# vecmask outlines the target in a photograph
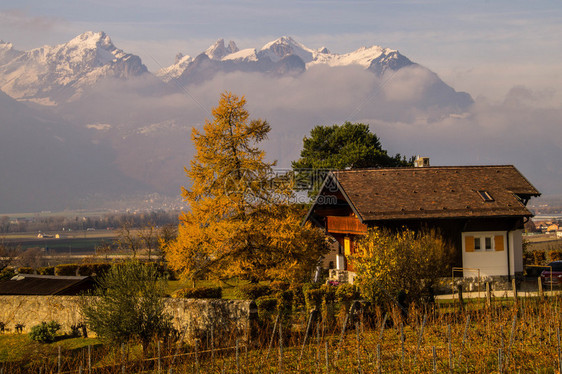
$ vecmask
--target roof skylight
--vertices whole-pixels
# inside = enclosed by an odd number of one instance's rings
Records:
[[[484,190],[479,190],[478,193],[482,199],[486,202],[490,202],[494,201],[494,199],[490,194],[488,191]]]

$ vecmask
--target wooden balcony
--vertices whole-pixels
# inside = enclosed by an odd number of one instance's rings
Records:
[[[355,217],[345,216],[326,216],[326,227],[327,231],[331,233],[354,234],[366,234],[367,230],[367,225],[361,223],[359,219]]]

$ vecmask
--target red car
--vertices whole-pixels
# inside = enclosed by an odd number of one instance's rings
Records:
[[[547,266],[552,267],[542,271],[540,276],[541,280],[544,285],[558,285],[562,284],[562,261],[555,261],[548,264]],[[551,274],[551,268],[552,270],[552,277]]]

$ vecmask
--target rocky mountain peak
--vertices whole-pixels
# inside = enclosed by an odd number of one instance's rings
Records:
[[[292,38],[287,36],[283,36],[267,44],[266,43],[258,53],[258,57],[269,57],[272,61],[276,62],[289,55],[295,55],[301,58],[306,63],[312,61],[314,54],[312,50],[297,42]]]
[[[234,41],[229,42],[228,46],[225,46],[224,39],[219,39],[217,42],[206,50],[205,53],[210,59],[215,60],[220,60],[229,54],[234,53],[240,51]]]

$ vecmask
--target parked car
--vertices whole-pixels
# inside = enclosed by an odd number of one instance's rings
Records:
[[[545,285],[562,285],[562,261],[553,261],[546,266],[550,267],[542,271],[540,276],[541,278],[541,282]],[[550,273],[552,268],[552,274]]]

